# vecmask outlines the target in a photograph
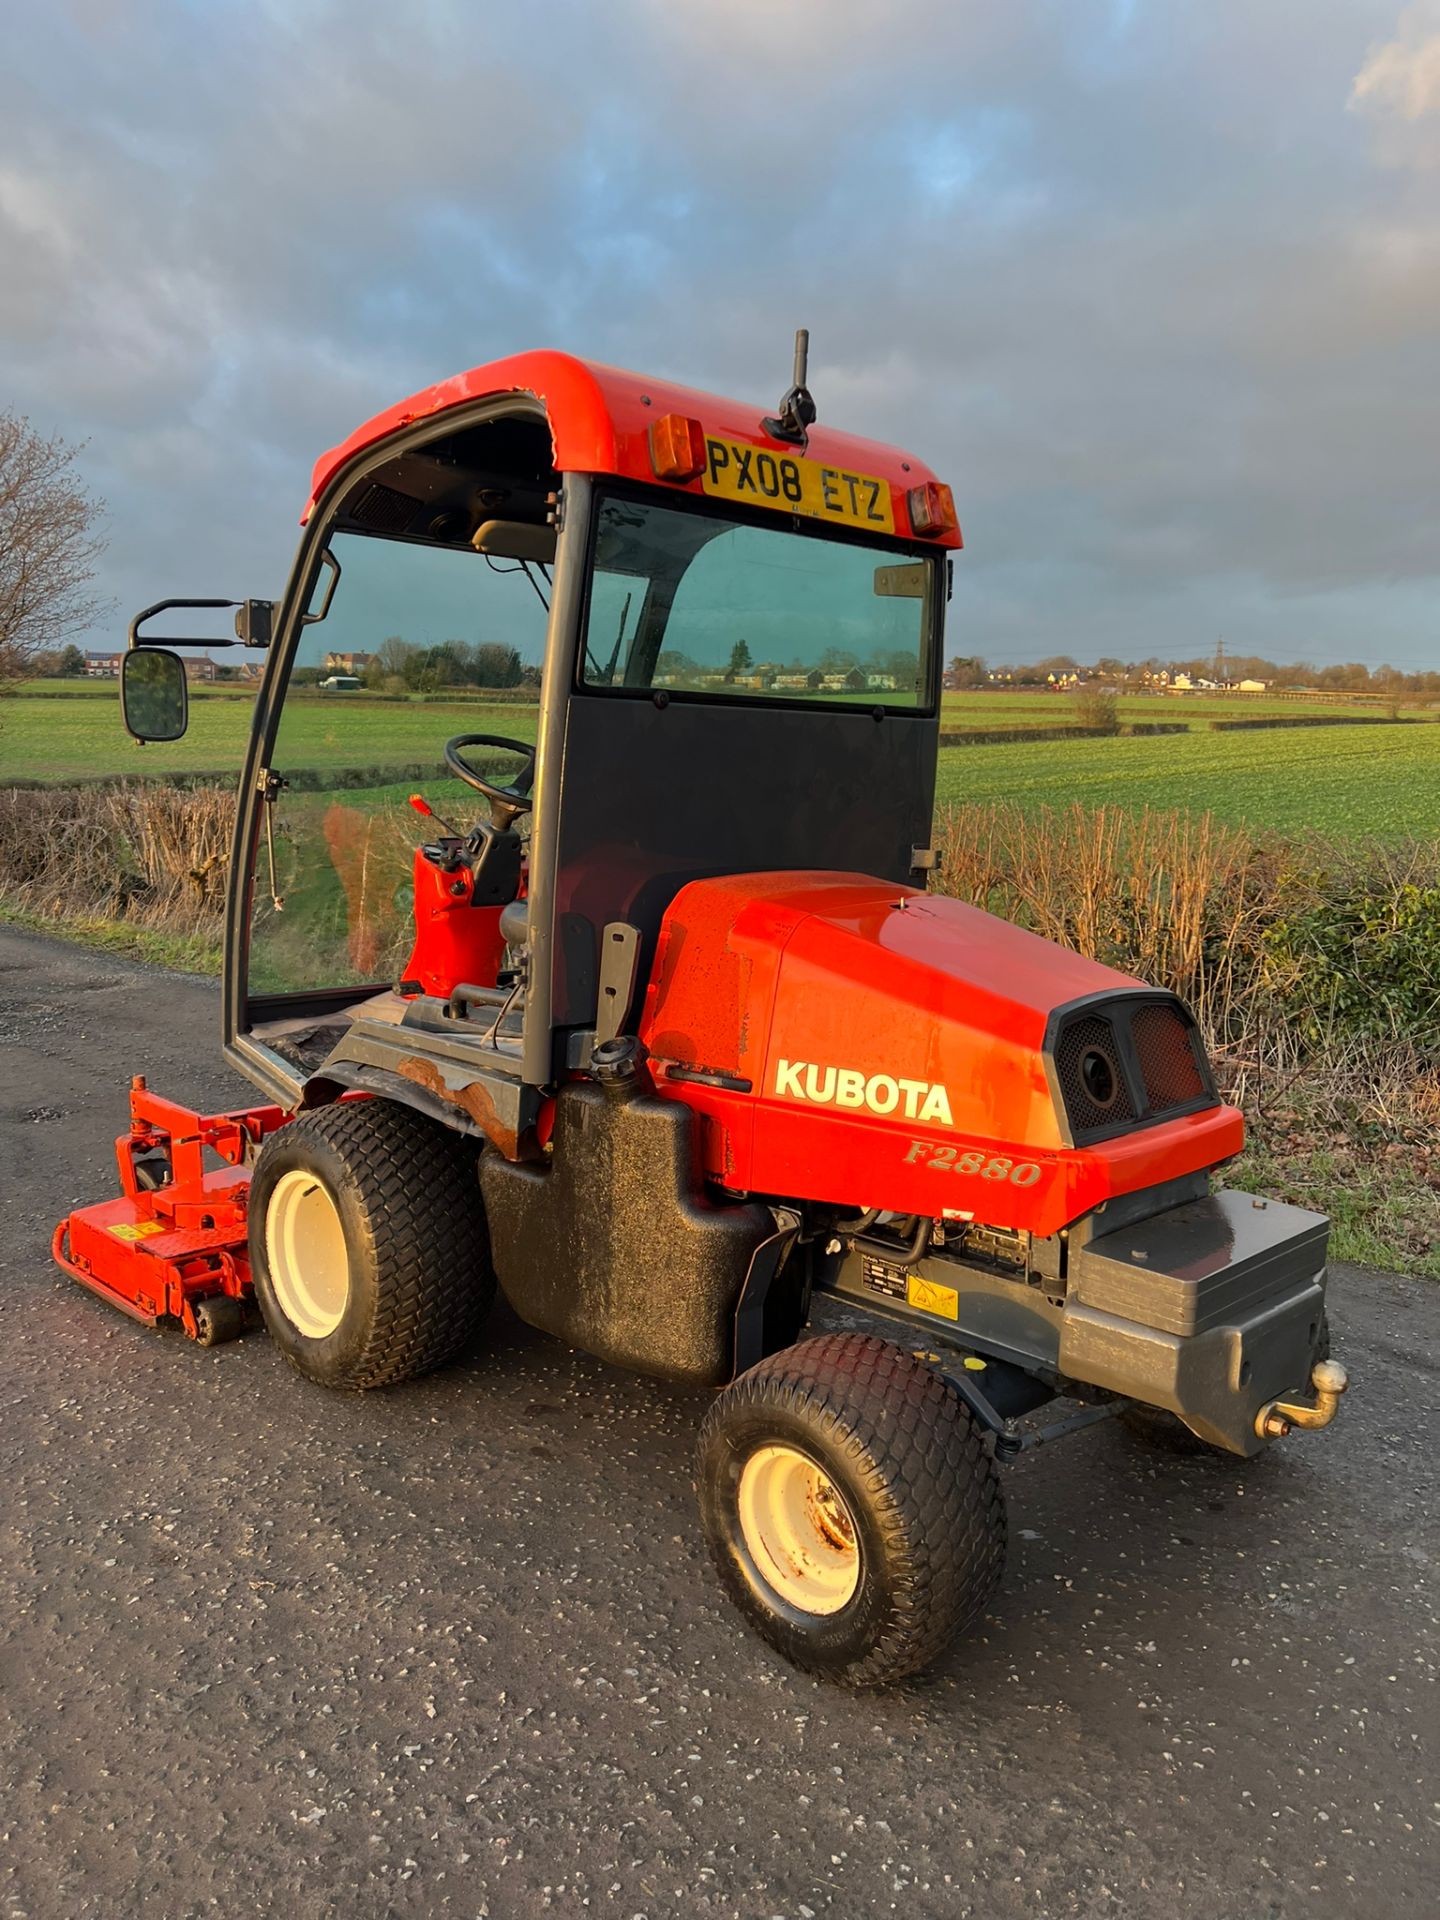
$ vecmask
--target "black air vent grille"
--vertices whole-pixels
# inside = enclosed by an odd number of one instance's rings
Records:
[[[1148,1105],[1157,1112],[1191,1104],[1209,1091],[1197,1056],[1194,1031],[1176,1006],[1161,1003],[1137,1006],[1132,1019],[1132,1034]]]
[[[1197,1028],[1182,1003],[1168,996],[1117,994],[1060,1015],[1049,1046],[1056,1092],[1073,1141],[1080,1145],[1217,1104],[1217,1096]]]
[[[1097,1016],[1078,1018],[1065,1029],[1056,1048],[1055,1064],[1066,1112],[1075,1134],[1111,1129],[1136,1118],[1117,1041],[1111,1021]]]
[[[408,529],[421,502],[393,488],[375,482],[370,484],[349,509],[349,517],[354,523],[380,533],[398,534]]]

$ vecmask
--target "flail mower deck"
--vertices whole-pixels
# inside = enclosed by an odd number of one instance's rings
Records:
[[[152,1094],[139,1075],[131,1082],[131,1127],[115,1141],[121,1197],[73,1211],[55,1230],[52,1251],[59,1265],[83,1285],[135,1320],[152,1325],[170,1321],[206,1347],[239,1337],[254,1320],[247,1236],[248,1162],[266,1135],[288,1119],[280,1107],[268,1106],[204,1116]],[[206,1168],[207,1149],[225,1164]]]

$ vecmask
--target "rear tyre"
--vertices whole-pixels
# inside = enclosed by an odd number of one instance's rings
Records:
[[[287,1358],[306,1377],[332,1387],[357,1391],[395,1384],[434,1369],[458,1353],[474,1335],[492,1302],[495,1288],[473,1145],[436,1122],[389,1101],[346,1101],[302,1115],[266,1137],[259,1154],[249,1193],[250,1270],[266,1328]]]
[[[720,1393],[702,1424],[696,1485],[707,1544],[725,1590],[754,1630],[799,1669],[857,1688],[894,1683],[926,1665],[985,1608],[1002,1576],[1006,1544],[1005,1510],[998,1472],[968,1411],[939,1375],[902,1348],[869,1335],[831,1335],[804,1342],[762,1362]]]

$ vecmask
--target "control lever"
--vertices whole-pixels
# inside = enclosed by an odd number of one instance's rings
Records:
[[[436,813],[422,795],[417,793],[409,795],[409,803],[416,812],[425,818],[432,819],[443,828],[448,837],[464,840],[465,836],[441,816]]]

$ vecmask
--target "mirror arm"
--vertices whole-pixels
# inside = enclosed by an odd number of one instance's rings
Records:
[[[128,648],[132,650],[147,644],[162,645],[235,645],[241,642],[229,640],[194,640],[177,637],[142,637],[140,630],[145,622],[165,611],[177,608],[194,609],[228,609],[242,604],[230,600],[213,598],[195,599],[171,598],[155,603],[138,613],[131,622],[128,631]]]

